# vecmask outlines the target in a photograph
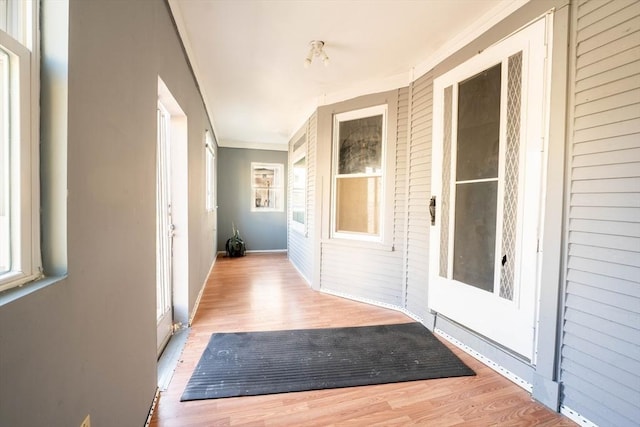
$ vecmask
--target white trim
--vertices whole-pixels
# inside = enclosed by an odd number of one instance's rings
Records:
[[[289,259],[289,262],[300,275],[304,280],[311,289],[312,287],[312,283],[298,267],[295,263],[291,262],[291,259]]]
[[[390,304],[381,302],[367,298],[363,298],[339,291],[335,291],[330,289],[324,288],[321,287],[320,292],[326,294],[351,300],[383,308],[389,309],[403,313],[417,321],[424,324],[424,320],[415,314],[398,305]]]
[[[530,393],[532,393],[533,385],[501,366],[497,363],[486,357],[477,351],[470,347],[438,328],[434,328],[434,333],[442,337],[454,345],[503,376]]]
[[[190,315],[188,323],[188,327],[191,327],[196,314],[202,297],[207,283],[207,279],[205,280],[199,292]],[[217,257],[218,253],[216,253],[213,260],[212,264],[206,276],[205,277],[207,278],[211,276]]]
[[[560,405],[560,413],[564,415],[581,426],[592,427],[598,427],[598,425],[589,420],[577,412],[568,407],[564,405]]]
[[[211,109],[208,103],[209,97],[207,96],[206,89],[200,82],[205,81],[200,77],[204,75],[201,71],[198,63],[196,60],[197,56],[193,52],[192,44],[188,35],[189,33],[179,6],[180,0],[167,0],[169,5],[170,10],[173,17],[178,35],[181,40],[183,46],[186,54],[187,60],[191,67],[204,105],[207,116],[212,127],[213,138],[218,142],[218,146],[221,146],[220,142],[217,138],[218,133],[216,130],[215,123],[210,113]]]
[[[533,385],[483,355],[475,350],[449,335],[436,327],[433,332],[442,337],[474,358],[489,367],[502,376],[503,376],[530,393],[532,393]],[[402,313],[422,324],[426,327],[425,319],[402,307],[395,305],[384,303],[369,299],[358,297],[345,293],[328,289],[321,288],[320,292],[326,294],[348,299],[380,307],[394,310]]]
[[[159,400],[160,394],[160,388],[156,386],[156,389],[146,421],[144,427],[149,427]]]
[[[451,38],[448,42],[444,44],[428,58],[414,67],[414,78],[418,79],[444,60],[467,45],[513,13],[531,0],[504,0],[478,19],[462,33],[455,37]]]
[[[288,253],[288,249],[275,249],[273,250],[247,250],[246,249],[245,254],[250,254],[250,253],[254,254],[267,253]],[[226,251],[218,251],[216,255],[218,256],[220,255],[224,256],[226,255]]]
[[[283,151],[288,151],[288,143],[284,142],[254,142],[231,140],[223,139],[218,141],[218,147],[231,148],[253,149],[260,150]]]

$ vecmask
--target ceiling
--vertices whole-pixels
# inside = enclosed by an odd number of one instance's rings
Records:
[[[406,86],[456,49],[464,45],[528,0],[205,0],[168,0],[198,82],[220,146],[286,150],[288,141],[317,107],[362,95]],[[326,67],[317,57],[307,69],[304,63],[312,40],[323,40],[330,64]]]

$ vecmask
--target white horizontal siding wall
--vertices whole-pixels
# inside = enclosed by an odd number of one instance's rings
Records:
[[[408,93],[406,89],[400,89],[398,93],[398,106],[395,152],[389,153],[395,160],[394,176],[386,177],[395,181],[394,192],[386,201],[393,206],[393,247],[383,248],[346,240],[329,239],[321,243],[321,286],[323,290],[377,303],[401,307],[403,303],[403,256],[404,224],[406,200],[405,185],[406,174],[407,124]]]
[[[426,319],[428,315],[427,301],[428,279],[429,237],[430,217],[428,209],[431,187],[431,144],[433,85],[432,73],[428,73],[415,81],[412,86],[410,136],[409,156],[407,244],[408,250],[406,264],[406,301],[405,308],[411,313],[422,319]]]
[[[288,252],[288,256],[290,261],[298,270],[302,274],[309,284],[311,284],[313,272],[313,249],[314,227],[314,197],[316,189],[316,162],[317,140],[317,115],[314,113],[310,118],[305,126],[307,137],[307,194],[305,220],[305,233],[291,228],[291,203],[289,203]],[[289,146],[289,179],[290,199],[293,185],[293,174],[292,155],[293,145],[298,139],[293,138]]]
[[[640,419],[640,2],[631,0],[595,1],[579,1],[574,7],[575,64],[572,97],[573,128],[571,146],[567,271],[561,362],[562,404],[565,411],[570,410],[601,426],[637,426]]]

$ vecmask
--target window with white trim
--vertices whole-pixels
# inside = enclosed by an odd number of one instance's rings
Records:
[[[370,241],[383,242],[384,187],[386,158],[386,125],[387,109],[386,105],[381,105],[334,115],[333,140],[334,156],[333,165],[332,234],[333,238],[346,238]]]
[[[32,119],[37,103],[37,92],[33,90],[38,78],[38,64],[36,56],[31,50],[37,25],[37,2],[29,0],[0,0],[0,291],[24,284],[41,276],[39,221],[39,177],[38,134],[37,119]]]
[[[206,211],[211,212],[215,210],[216,203],[215,200],[215,155],[213,139],[208,129],[205,133],[205,151],[206,163],[205,167],[206,173],[205,197]]]
[[[251,162],[252,199],[251,211],[255,212],[284,211],[284,164],[263,163]]]

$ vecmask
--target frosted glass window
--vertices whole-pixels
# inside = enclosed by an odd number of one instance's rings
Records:
[[[377,173],[381,171],[382,151],[382,129],[383,115],[363,118],[340,122],[339,157],[339,174],[372,173]]]

